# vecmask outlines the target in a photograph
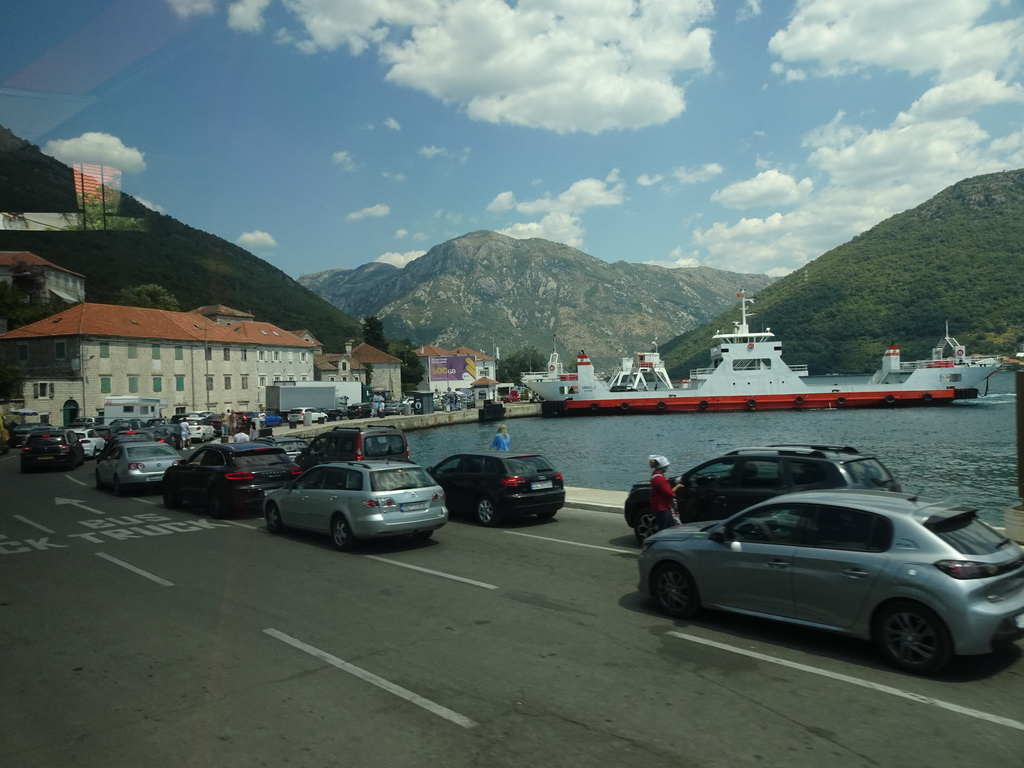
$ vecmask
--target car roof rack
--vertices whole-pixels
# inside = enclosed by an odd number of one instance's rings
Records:
[[[828,454],[863,455],[861,451],[851,446],[811,444],[776,444],[765,446],[741,447],[728,451],[723,455],[736,455],[762,453],[772,453],[780,455],[800,455],[821,458],[827,458]]]

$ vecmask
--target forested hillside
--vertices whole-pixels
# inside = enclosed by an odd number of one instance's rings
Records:
[[[926,358],[949,324],[950,333],[967,346],[968,352],[1013,354],[1024,337],[1024,169],[970,178],[949,188],[918,207],[892,217],[757,293],[751,329],[769,327],[783,342],[786,362],[809,364],[812,374],[835,372],[867,372],[877,368],[887,344],[900,344],[904,358]],[[712,334],[718,329],[729,330],[740,315],[736,309],[701,328],[683,335],[662,347],[674,378],[688,376],[690,369],[707,366]]]

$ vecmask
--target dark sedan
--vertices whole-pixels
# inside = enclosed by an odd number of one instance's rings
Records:
[[[428,471],[444,490],[449,510],[472,511],[483,526],[497,525],[503,517],[533,515],[543,519],[551,519],[564,504],[565,494],[562,474],[556,470],[545,457],[535,454],[500,453],[460,453],[447,458]]]
[[[58,428],[31,431],[26,438],[20,454],[20,468],[23,473],[50,466],[62,466],[67,469],[72,470],[84,463],[85,459],[83,446],[74,430]]]
[[[261,508],[266,492],[278,488],[302,472],[281,447],[257,442],[243,443],[214,443],[205,445],[190,455],[185,463],[168,468],[163,478],[163,500],[166,507],[172,509],[178,508],[184,503],[205,505],[213,518],[223,518],[248,508]]]
[[[373,416],[373,407],[372,403],[366,402],[364,403],[349,404],[347,408],[347,416],[349,419],[368,418]]]

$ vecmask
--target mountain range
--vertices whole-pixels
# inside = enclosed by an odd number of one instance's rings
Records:
[[[298,277],[299,282],[346,313],[358,317],[373,315],[382,320],[387,336],[410,339],[415,344],[431,343],[444,347],[467,346],[492,355],[496,347],[510,352],[531,346],[546,354],[554,346],[563,352],[584,349],[598,365],[613,365],[618,359],[702,325],[734,304],[738,289],[758,290],[773,282],[768,276],[740,274],[707,268],[675,269],[622,262],[608,263],[569,246],[542,239],[516,239],[491,231],[476,231],[438,245],[403,268],[376,262],[353,269],[335,269]]]

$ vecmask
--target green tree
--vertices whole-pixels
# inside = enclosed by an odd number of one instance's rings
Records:
[[[0,362],[0,399],[9,400],[18,396],[20,392],[20,384],[22,379],[20,370],[15,366]]]
[[[69,305],[63,303],[44,301],[31,302],[28,294],[13,285],[0,281],[0,317],[6,318],[8,323],[8,330],[12,330],[45,318],[67,309]]]
[[[498,371],[499,380],[505,382],[521,383],[521,376],[523,372],[539,371],[545,368],[548,359],[536,347],[530,346],[520,349],[508,355],[499,362]]]
[[[180,311],[180,307],[176,298],[162,286],[155,284],[147,284],[143,285],[130,286],[123,289],[118,293],[115,303],[119,305],[175,311]]]
[[[416,353],[416,347],[406,338],[401,341],[391,341],[390,353],[402,360],[401,375],[401,381],[404,389],[410,389],[420,383],[424,377],[424,371],[421,359]]]
[[[377,349],[387,352],[389,348],[388,342],[384,334],[383,323],[377,316],[365,316],[361,324],[364,343]]]

